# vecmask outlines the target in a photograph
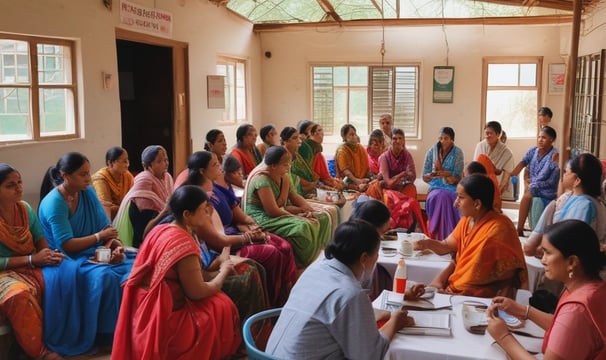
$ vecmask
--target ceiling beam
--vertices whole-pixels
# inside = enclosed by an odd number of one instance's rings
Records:
[[[573,12],[573,1],[569,0],[477,0],[480,2],[492,3],[504,5],[509,5],[530,7],[534,7],[534,6],[554,9],[568,11]],[[594,2],[597,0],[578,0],[582,2],[582,7],[584,8]]]
[[[318,3],[325,13],[330,16],[334,20],[340,23],[344,22],[343,21],[339,14],[337,13],[331,3],[327,0],[317,0]]]
[[[286,23],[280,24],[276,23],[254,24],[253,31],[257,32],[282,31],[308,29],[337,26],[348,27],[370,27],[393,26],[422,26],[447,25],[532,25],[555,24],[568,24],[572,22],[572,15],[557,15],[553,16],[511,17],[458,18],[434,18],[412,19],[390,19],[354,20],[344,21],[338,24],[334,22],[294,23]]]
[[[377,0],[370,0],[371,2],[380,13],[383,14],[383,10],[381,6],[378,4]]]

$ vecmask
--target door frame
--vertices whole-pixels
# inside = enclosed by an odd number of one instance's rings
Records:
[[[190,124],[189,96],[189,82],[188,43],[162,38],[118,28],[115,28],[116,40],[124,40],[158,46],[168,47],[172,49],[173,63],[172,76],[173,74],[173,117],[172,121],[173,133],[173,137],[172,141],[173,145],[173,157],[172,161],[175,174],[172,175],[176,177],[181,170],[185,169],[187,165],[187,161],[192,150],[192,144]]]

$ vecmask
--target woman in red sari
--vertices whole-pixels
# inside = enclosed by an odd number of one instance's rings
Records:
[[[517,303],[510,299],[496,296],[487,312],[488,320],[488,332],[512,359],[535,359],[534,355],[530,355],[511,333],[503,320],[493,315],[498,308],[522,320],[530,320],[546,330],[542,348],[543,358],[547,360],[560,359],[606,359],[606,293],[606,283],[600,277],[600,273],[606,265],[606,257],[600,250],[600,244],[594,230],[585,222],[571,219],[556,223],[547,229],[542,239],[541,245],[544,251],[541,261],[545,268],[545,275],[548,279],[562,282],[565,288],[554,314],[545,313],[531,306]]]
[[[241,124],[236,131],[237,144],[231,151],[230,155],[234,156],[242,165],[243,172],[245,177],[263,160],[263,158],[259,150],[256,146],[257,131],[253,125],[249,124]]]
[[[158,225],[148,234],[140,250],[129,278],[126,283],[112,350],[112,359],[222,359],[236,352],[241,342],[239,315],[234,304],[220,289],[224,280],[235,267],[230,260],[222,261],[218,276],[206,283],[201,264],[199,242],[191,230],[211,215],[212,207],[205,192],[196,186],[182,186],[176,190],[169,200],[169,206],[176,219],[173,223]]]
[[[41,266],[58,265],[64,257],[62,253],[50,250],[47,241],[44,237],[38,220],[30,205],[21,200],[23,193],[22,181],[19,172],[7,164],[0,164],[0,314],[4,315],[10,323],[18,343],[27,355],[35,359],[54,360],[63,359],[60,355],[47,349],[42,341],[43,328],[42,323],[43,316],[41,306],[44,282]]]

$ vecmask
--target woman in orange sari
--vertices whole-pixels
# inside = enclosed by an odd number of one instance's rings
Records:
[[[429,284],[444,293],[481,297],[493,297],[499,295],[513,297],[515,289],[528,288],[528,275],[523,251],[514,225],[508,217],[495,211],[493,207],[494,186],[491,180],[484,175],[474,174],[462,179],[457,186],[457,197],[454,203],[463,216],[453,231],[444,241],[428,240],[420,240],[415,243],[415,250],[429,249],[439,254],[445,254],[449,252],[456,252],[455,260]]]
[[[106,152],[106,167],[99,170],[91,176],[92,184],[99,199],[110,220],[113,220],[119,209],[121,202],[132,187],[134,183],[133,175],[128,171],[129,165],[128,154],[126,150],[115,145]]]
[[[465,167],[463,172],[463,176],[468,176],[472,174],[482,174],[490,178],[493,183],[495,187],[494,199],[493,203],[495,211],[502,212],[501,208],[502,204],[501,195],[498,180],[494,172],[494,166],[486,154],[481,154],[478,156],[478,160],[469,162]]]
[[[350,124],[344,124],[341,129],[341,136],[344,143],[337,148],[335,158],[335,163],[338,177],[348,178],[345,182],[346,186],[362,192],[367,190],[372,176],[369,168],[367,152],[359,142],[355,127]]]
[[[222,262],[218,275],[207,283],[201,264],[199,243],[192,230],[211,216],[212,206],[203,190],[195,186],[187,185],[176,189],[169,201],[169,206],[176,219],[173,223],[158,225],[149,233],[141,247],[130,275],[126,283],[112,350],[112,359],[222,359],[236,352],[241,342],[240,325],[237,309],[231,300],[220,291],[223,281],[234,269],[233,262],[228,259]]]
[[[43,266],[56,265],[61,262],[64,254],[48,249],[48,244],[42,233],[38,219],[29,204],[21,200],[23,193],[22,181],[19,172],[7,164],[2,163],[0,169],[0,313],[6,317],[10,323],[18,343],[27,355],[35,359],[55,360],[63,358],[59,355],[47,349],[42,341],[42,322],[43,316],[41,306],[44,284],[43,275],[40,268]]]
[[[253,125],[249,124],[241,124],[236,131],[237,144],[232,149],[230,154],[238,160],[242,166],[242,169],[245,177],[264,159],[256,145],[257,131]]]

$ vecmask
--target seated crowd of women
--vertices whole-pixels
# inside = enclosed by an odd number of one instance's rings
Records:
[[[606,237],[606,211],[601,201],[602,164],[593,155],[581,154],[568,163],[557,203],[552,181],[560,171],[553,160],[555,131],[547,126],[541,130],[537,143],[514,169],[510,151],[498,140],[502,130],[496,121],[486,124],[485,139],[476,149],[476,160],[463,169],[463,152],[454,143],[454,129],[447,127],[440,130],[439,140],[426,154],[422,176],[430,185],[427,201],[427,223],[416,198],[416,169],[411,154],[406,150],[404,131],[392,127],[391,117],[383,116],[380,129],[371,134],[367,148],[361,145],[354,126],[347,124],[341,130],[343,143],[335,153],[336,177],[331,176],[322,151],[323,132],[321,126],[308,121],[279,131],[269,124],[260,130],[264,141],[257,146],[257,130],[248,123],[237,128],[237,142],[229,154],[226,138],[219,129],[207,132],[205,150],[192,154],[186,167],[173,182],[166,150],[157,144],[146,147],[140,156],[144,170],[132,178],[126,150],[115,146],[106,153],[106,166],[91,176],[90,162],[82,153],[68,152],[44,174],[38,216],[22,198],[23,188],[18,170],[0,163],[0,236],[0,275],[2,311],[11,323],[18,342],[30,358],[53,359],[90,352],[97,347],[113,346],[112,357],[145,359],[182,357],[223,358],[238,351],[241,345],[240,322],[258,311],[287,304],[276,327],[283,330],[270,338],[268,350],[279,356],[307,358],[384,352],[394,332],[413,321],[403,312],[392,315],[377,333],[367,295],[360,292],[359,282],[369,286],[378,254],[378,239],[383,232],[397,227],[418,228],[433,240],[417,241],[415,249],[454,254],[454,260],[430,285],[445,293],[495,298],[495,306],[516,309],[514,304],[498,296],[513,297],[513,290],[527,287],[528,277],[523,254],[543,253],[544,262],[560,250],[565,258],[572,256],[554,244],[559,223],[571,218],[585,221],[600,242]],[[530,182],[522,201],[528,212],[534,196],[547,206],[523,251],[513,222],[500,212],[500,197],[509,191],[509,176],[518,174],[523,165],[529,168]],[[337,205],[313,199],[316,189],[355,190],[373,199],[358,206],[352,218],[365,220],[344,221]],[[366,343],[344,338],[347,348],[327,340],[322,331],[345,336],[352,321],[360,324]],[[595,280],[596,259],[582,259],[577,255],[578,280]],[[601,287],[560,301],[580,301],[593,312],[593,303],[586,297],[604,293]],[[95,262],[95,251],[100,247],[110,248],[109,263]],[[496,319],[489,329],[499,342],[507,342]],[[423,283],[410,290],[407,296],[414,298],[425,292]],[[324,250],[326,257],[299,276]],[[552,319],[536,314],[547,329]],[[319,277],[327,281],[318,292]],[[243,189],[242,197],[237,196],[234,187]],[[551,327],[558,330],[559,322],[554,319]],[[325,312],[330,302],[335,313]],[[566,307],[567,314],[578,309]],[[300,316],[313,316],[314,322]]]

